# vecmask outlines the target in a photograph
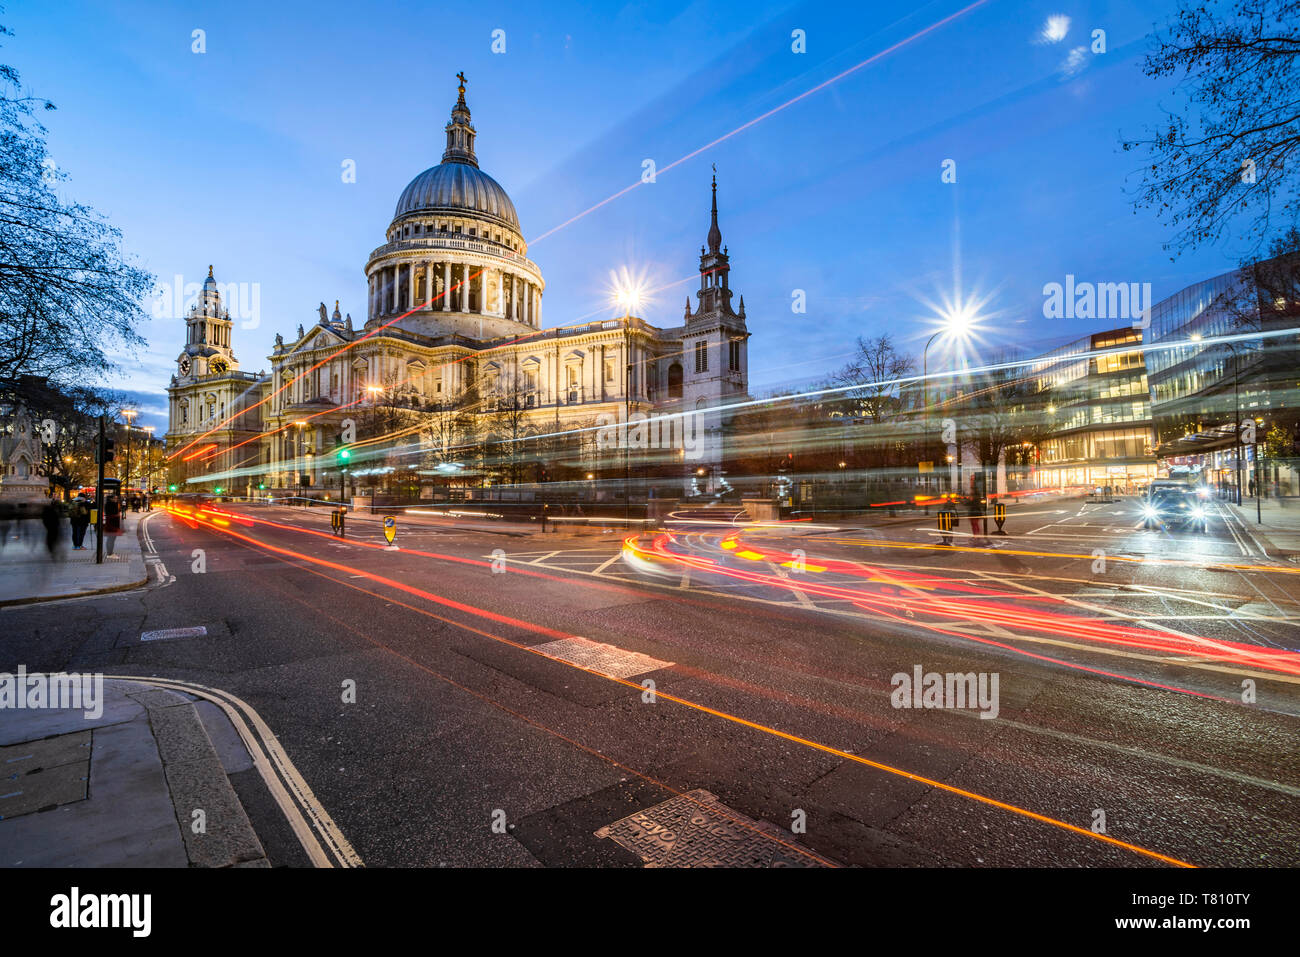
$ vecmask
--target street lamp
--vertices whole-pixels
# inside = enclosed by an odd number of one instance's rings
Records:
[[[923,350],[922,400],[923,404],[923,431],[927,447],[929,439],[930,406],[928,388],[928,350],[935,339],[941,336],[957,340],[965,339],[975,330],[978,320],[977,307],[969,302],[964,304],[959,301],[955,305],[947,306],[940,310],[941,327],[929,337]]]
[[[151,508],[151,501],[150,497],[151,489],[152,467],[152,453],[153,449],[152,444],[153,434],[155,430],[155,426],[146,426],[142,428],[147,434],[145,450],[146,460],[146,471],[144,500]]]
[[[303,430],[307,423],[305,420],[300,420],[293,423],[297,428],[294,466],[297,479],[297,485],[299,493],[298,498],[303,499],[303,494],[302,475],[301,470],[303,462]]]
[[[622,437],[624,452],[625,476],[624,488],[625,508],[625,518],[630,519],[630,448],[628,431],[630,427],[632,370],[633,366],[631,354],[630,325],[633,313],[639,311],[645,298],[645,290],[643,282],[632,279],[625,268],[615,285],[614,300],[624,311],[623,322],[625,378],[624,386],[625,414]]]
[[[131,467],[131,440],[132,422],[134,418],[138,413],[136,410],[124,409],[121,414],[127,421],[126,466],[125,473],[126,493],[129,499]]]

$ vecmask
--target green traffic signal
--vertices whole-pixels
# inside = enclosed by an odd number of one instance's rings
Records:
[[[222,487],[219,486],[214,488],[214,494],[221,494],[223,490]]]
[[[179,487],[175,484],[171,484],[167,487],[169,492],[176,492]]]
[[[340,448],[337,452],[337,457],[340,462],[345,462],[349,460],[351,455],[350,450],[346,448]]]

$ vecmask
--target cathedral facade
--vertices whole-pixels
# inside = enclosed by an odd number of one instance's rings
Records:
[[[476,139],[462,81],[446,130],[443,160],[415,177],[401,193],[383,243],[368,256],[365,320],[360,324],[321,303],[315,323],[288,338],[277,334],[267,374],[242,373],[232,351],[231,326],[211,273],[187,319],[187,340],[169,389],[173,483],[192,490],[339,489],[345,465],[352,487],[381,484],[373,477],[393,468],[393,455],[452,474],[476,455],[480,473],[498,467],[527,436],[566,460],[569,472],[651,461],[688,484],[714,483],[726,455],[727,406],[747,397],[747,331],[743,299],[733,308],[728,256],[718,224],[716,176],[709,229],[699,257],[700,286],[679,327],[658,328],[631,314],[608,320],[543,328],[544,274],[530,258],[514,205],[505,190],[478,166]],[[481,449],[491,442],[496,458],[485,462]]]

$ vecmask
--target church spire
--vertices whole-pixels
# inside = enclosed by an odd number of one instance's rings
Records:
[[[721,249],[721,235],[718,223],[716,167],[715,163],[712,185],[712,198],[711,225],[708,235],[708,251],[716,255]]]
[[[470,112],[465,99],[465,77],[463,71],[457,74],[458,81],[458,99],[451,112],[451,118],[445,129],[447,138],[445,151],[442,158],[443,163],[460,163],[478,167],[474,148],[475,130],[470,121]]]

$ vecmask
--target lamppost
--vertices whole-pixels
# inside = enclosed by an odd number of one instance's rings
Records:
[[[1243,447],[1240,440],[1241,426],[1239,387],[1240,358],[1235,344],[1226,342],[1222,344],[1229,350],[1233,357],[1234,419],[1234,462],[1235,484],[1234,498],[1236,506],[1240,507],[1242,499],[1241,495],[1242,475],[1241,460]],[[1193,333],[1188,338],[1194,342],[1199,342],[1202,337],[1199,333]]]
[[[1241,420],[1239,390],[1239,376],[1240,366],[1239,355],[1234,344],[1230,343],[1224,343],[1233,355],[1234,374],[1233,378],[1234,388],[1234,463],[1236,479],[1235,501],[1237,506],[1241,506],[1241,484],[1242,474],[1241,465],[1242,447],[1240,435],[1241,431]]]
[[[975,309],[969,305],[959,304],[954,307],[943,310],[941,314],[942,327],[929,337],[923,350],[923,365],[922,388],[924,445],[928,446],[930,430],[930,407],[928,387],[928,350],[935,339],[941,336],[947,336],[955,338],[963,338],[974,329],[977,319]]]
[[[151,497],[152,459],[153,446],[152,442],[155,426],[146,426],[142,428],[146,433],[146,443],[145,447],[146,465],[146,470],[144,500],[147,504],[146,511],[152,506]]]
[[[1262,469],[1261,450],[1265,447],[1259,438],[1259,432],[1263,427],[1264,422],[1263,418],[1256,418],[1257,428],[1254,458],[1255,472],[1255,487],[1257,511],[1257,524],[1262,524],[1262,508],[1261,504],[1262,484],[1265,476]]]
[[[300,420],[293,423],[297,428],[295,450],[295,458],[294,465],[299,499],[303,498],[302,472],[303,454],[303,428],[307,425],[306,421]]]
[[[124,409],[122,412],[123,417],[127,420],[127,433],[126,452],[125,475],[124,477],[126,488],[124,492],[128,499],[130,494],[131,464],[131,442],[132,422],[134,418],[138,413],[136,410]]]
[[[630,325],[633,311],[640,308],[643,296],[643,289],[640,283],[629,281],[625,270],[624,280],[616,291],[616,301],[624,310],[623,322],[625,379],[624,386],[625,416],[621,438],[624,450],[625,479],[624,483],[625,519],[630,519],[630,445],[629,438],[631,403],[631,392],[633,364],[631,354]]]

